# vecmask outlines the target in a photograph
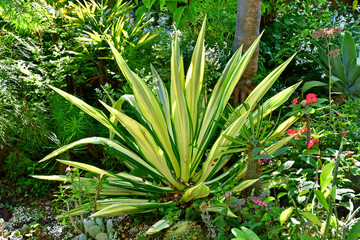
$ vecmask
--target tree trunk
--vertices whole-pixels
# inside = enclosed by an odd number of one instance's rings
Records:
[[[238,5],[236,25],[234,44],[233,50],[234,52],[242,45],[244,45],[243,49],[243,53],[250,47],[254,40],[258,37],[260,32],[261,14],[261,0],[239,0]],[[234,91],[233,96],[234,96],[233,103],[234,107],[245,100],[255,86],[250,81],[251,78],[254,77],[258,69],[258,58],[259,52],[258,47],[248,65],[243,75],[239,81]]]

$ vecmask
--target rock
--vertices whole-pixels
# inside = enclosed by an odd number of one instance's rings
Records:
[[[89,232],[90,236],[95,237],[96,237],[97,234],[101,232],[101,230],[100,226],[96,225],[94,225],[89,228]]]
[[[108,240],[108,238],[107,234],[103,233],[98,233],[96,236],[96,240]]]

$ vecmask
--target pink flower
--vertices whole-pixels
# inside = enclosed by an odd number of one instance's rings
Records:
[[[297,97],[292,100],[292,105],[296,105],[298,102],[298,98],[300,97]]]
[[[310,93],[306,95],[306,102],[309,104],[315,102],[319,101],[318,100],[316,96],[316,94]]]
[[[68,166],[65,171],[66,172],[71,172],[77,168],[71,168],[71,166]]]
[[[346,131],[342,131],[342,135],[344,136],[348,133]]]
[[[106,172],[102,172],[104,173],[99,173],[100,175],[100,179],[102,179],[102,177],[106,174],[108,173]]]
[[[261,206],[266,207],[267,204],[260,200],[261,199],[255,198],[254,199],[255,202],[254,205],[258,205]]]
[[[266,163],[273,161],[273,159],[265,158],[264,159],[260,159],[261,162]]]
[[[308,144],[308,149],[312,149],[311,148],[315,143],[319,141],[318,139],[313,139],[309,141]]]

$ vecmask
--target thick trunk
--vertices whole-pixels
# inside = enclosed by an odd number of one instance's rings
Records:
[[[261,161],[257,159],[255,159],[252,155],[252,150],[254,149],[250,149],[246,151],[247,158],[246,167],[245,173],[243,179],[246,180],[253,179],[257,179],[261,177],[262,172],[261,165]],[[251,186],[243,191],[242,196],[246,197],[250,196],[252,190],[254,189],[254,194],[258,196],[259,195],[260,195],[263,189],[262,188],[262,180],[260,179],[255,183]]]
[[[239,0],[238,5],[236,27],[234,43],[233,51],[235,52],[241,45],[244,45],[243,52],[244,52],[250,47],[253,42],[259,35],[260,30],[261,14],[261,0]],[[234,91],[233,95],[234,97],[233,102],[233,106],[235,106],[239,103],[245,100],[254,87],[250,80],[256,73],[258,69],[258,58],[259,52],[257,48],[249,63],[249,64],[240,80],[239,81]]]

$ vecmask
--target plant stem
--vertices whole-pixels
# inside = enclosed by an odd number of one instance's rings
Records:
[[[335,201],[336,197],[336,192],[337,176],[340,159],[340,155],[342,151],[344,142],[344,135],[343,133],[342,138],[339,150],[336,155],[336,159],[335,163],[333,176],[332,183],[332,192],[334,188],[335,194],[334,199],[332,199],[332,195],[330,192],[329,203],[329,211],[327,219],[323,237],[322,239],[326,240],[327,238],[328,233],[330,225],[331,218],[333,211],[333,202]]]
[[[332,70],[331,66],[330,57],[329,50],[330,52],[329,42],[327,38],[326,39],[328,56],[328,60],[329,76],[329,125],[331,126],[332,109],[331,94],[331,90],[332,86],[331,81],[331,68]]]

